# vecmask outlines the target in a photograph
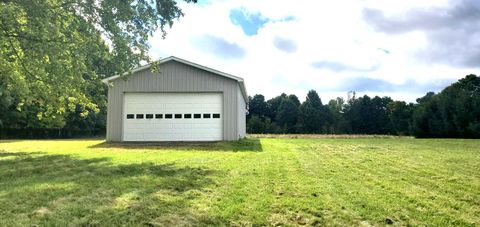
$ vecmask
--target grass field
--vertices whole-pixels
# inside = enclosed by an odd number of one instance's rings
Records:
[[[280,138],[252,138],[238,142],[230,142],[191,144],[133,145],[108,144],[98,140],[0,141],[0,226],[89,225],[109,226],[128,225],[150,226],[179,225],[189,226],[208,225],[352,225],[371,226],[383,225],[480,226],[480,140],[440,140],[401,138],[316,138],[302,139]]]

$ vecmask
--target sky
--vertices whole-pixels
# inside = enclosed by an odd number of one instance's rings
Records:
[[[286,1],[282,0],[201,0],[196,4],[178,3],[185,15],[170,28],[165,40],[159,31],[150,38],[151,48],[150,54],[153,59],[175,56],[224,72],[244,78],[248,95],[263,94],[268,100],[283,93],[296,95],[303,101],[309,90],[316,89],[324,103],[336,97],[347,98],[348,91],[355,91],[358,97],[365,94],[372,96],[389,96],[396,100],[412,102],[429,91],[437,92],[468,74],[479,74],[480,64],[480,0],[408,0],[396,1],[374,0],[347,0],[329,1],[307,0]]]

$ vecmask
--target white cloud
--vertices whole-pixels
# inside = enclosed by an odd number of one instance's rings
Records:
[[[396,84],[402,84],[413,80],[419,83],[435,86],[438,81],[449,80],[453,81],[475,71],[467,68],[458,68],[444,64],[423,61],[418,58],[418,51],[427,46],[428,42],[424,32],[420,30],[404,34],[390,35],[377,32],[363,20],[362,13],[364,8],[375,8],[389,15],[401,14],[413,8],[434,6],[445,7],[448,2],[443,0],[430,0],[386,1],[382,0],[320,1],[287,1],[267,0],[263,1],[253,0],[240,1],[230,0],[216,1],[212,0],[209,4],[202,6],[180,3],[185,14],[168,32],[166,39],[162,41],[160,32],[151,39],[152,47],[151,56],[157,58],[173,55],[229,73],[244,77],[250,96],[259,93],[264,94],[267,98],[271,98],[283,92],[296,94],[302,101],[310,88],[318,91],[324,103],[337,96],[346,97],[347,91],[338,90],[351,78],[358,77],[384,80]],[[230,9],[243,8],[253,13],[258,12],[270,20],[259,29],[257,35],[247,36],[240,27],[233,24],[229,18]],[[244,57],[233,59],[220,57],[225,55],[208,52],[205,48],[201,48],[201,36],[218,37],[233,45],[237,45],[245,50]],[[400,100],[413,101],[428,91],[418,91],[392,92],[379,91],[363,92],[369,95],[388,95]],[[335,71],[327,68],[321,69],[312,67],[312,62],[336,62],[351,67],[352,70]],[[276,47],[274,41],[280,37],[293,43],[296,51],[286,52]],[[281,20],[292,16],[295,20]]]

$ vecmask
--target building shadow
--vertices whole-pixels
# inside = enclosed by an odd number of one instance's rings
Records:
[[[262,152],[263,150],[261,142],[258,138],[251,138],[247,139],[243,139],[238,141],[230,141],[208,142],[104,142],[90,146],[88,148],[115,149],[143,150],[167,150],[190,151],[213,151],[236,152]]]
[[[113,164],[109,158],[78,159],[71,156],[61,155],[46,155],[39,153],[10,153],[0,151],[0,157],[15,156],[7,159],[0,159],[0,219],[1,225],[11,226],[20,225],[91,226],[168,225],[172,223],[184,222],[193,225],[217,225],[221,222],[215,217],[202,216],[192,213],[192,201],[198,198],[208,187],[217,187],[212,176],[219,173],[210,169],[189,167],[180,167],[173,163],[164,164],[146,163],[141,163],[118,165]]]

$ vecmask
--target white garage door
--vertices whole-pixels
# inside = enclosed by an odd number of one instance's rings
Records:
[[[123,141],[217,141],[223,139],[223,106],[222,93],[125,93],[124,98],[123,131]]]

